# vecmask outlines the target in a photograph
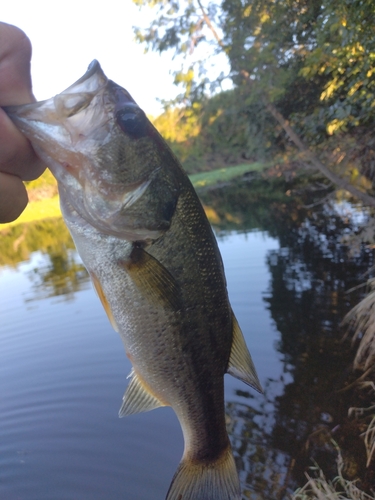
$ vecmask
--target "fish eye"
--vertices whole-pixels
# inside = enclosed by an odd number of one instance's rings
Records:
[[[147,125],[148,121],[144,113],[141,109],[127,106],[117,111],[116,116],[116,120],[122,131],[131,137],[137,139],[142,137],[146,135],[147,131]]]

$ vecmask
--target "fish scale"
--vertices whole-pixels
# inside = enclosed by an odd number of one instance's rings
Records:
[[[45,101],[6,108],[8,115],[31,142],[35,150],[57,179],[63,216],[113,328],[119,332],[133,367],[119,414],[124,416],[168,405],[172,407],[180,421],[185,443],[184,453],[167,494],[167,500],[241,500],[240,484],[225,425],[224,398],[224,373],[229,373],[258,390],[262,390],[249,352],[229,302],[223,265],[213,232],[191,183],[175,156],[127,91],[107,79],[95,60],[84,76],[61,94]]]

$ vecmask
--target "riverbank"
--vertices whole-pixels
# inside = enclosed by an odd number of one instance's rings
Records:
[[[57,195],[50,198],[45,198],[41,200],[33,201],[29,202],[26,208],[19,218],[14,221],[0,225],[0,232],[4,231],[10,227],[21,224],[38,221],[44,219],[57,217],[61,217],[61,213],[59,205],[59,196]]]
[[[250,164],[243,164],[190,175],[189,177],[194,187],[198,190],[203,188],[212,187],[219,184],[229,182],[250,172],[262,172],[270,165],[262,162],[255,162]],[[24,211],[18,219],[12,222],[0,225],[0,232],[5,230],[10,227],[15,225],[42,220],[48,218],[60,217],[61,213],[59,205],[59,195],[34,200],[33,197]],[[29,183],[28,187],[33,191],[33,183]],[[48,175],[48,182],[50,182],[50,175]]]

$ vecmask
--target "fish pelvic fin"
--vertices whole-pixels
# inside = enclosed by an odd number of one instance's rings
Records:
[[[150,411],[156,408],[166,405],[153,395],[135,372],[133,369],[129,376],[131,379],[129,384],[125,392],[122,405],[119,411],[119,417],[124,417],[133,414]]]
[[[233,333],[233,338],[231,352],[227,372],[252,387],[259,392],[263,394],[263,391],[253,362],[249,351],[246,345],[244,337],[236,318],[232,311]]]
[[[166,500],[241,500],[241,492],[239,479],[230,445],[229,445],[218,459],[209,462],[205,461],[198,462],[193,459],[183,458],[174,476],[167,495]]]

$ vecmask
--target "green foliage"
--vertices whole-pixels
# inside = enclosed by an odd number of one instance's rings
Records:
[[[223,25],[224,40],[229,49],[228,53],[231,63],[233,75],[238,84],[244,69],[250,76],[254,98],[267,95],[267,100],[275,102],[282,112],[309,142],[318,143],[337,132],[346,131],[351,127],[373,121],[374,111],[375,61],[375,3],[371,0],[327,0],[303,1],[286,0],[275,2],[271,0],[255,0],[244,2],[227,0],[222,3],[225,21]]]
[[[200,47],[208,44],[210,47],[209,54],[215,53],[215,38],[203,19],[201,10],[196,0],[187,0],[183,2],[159,0],[133,0],[140,8],[149,7],[155,11],[154,19],[148,27],[134,27],[135,40],[145,45],[145,51],[152,50],[159,52],[169,52],[174,59],[181,62],[181,68],[173,71],[174,83],[183,89],[183,94],[174,102],[189,104],[204,97],[208,86],[211,90],[220,88],[221,81],[228,76],[223,73],[216,72],[214,81],[207,76],[207,68],[209,61],[207,57],[207,50],[200,51]],[[218,4],[211,1],[207,7],[210,17],[218,22],[220,11]]]
[[[253,126],[266,135],[258,147],[263,152],[288,147],[284,132],[272,121],[261,102],[272,102],[303,139],[313,146],[325,144],[333,135],[351,132],[359,127],[372,127],[374,121],[375,59],[375,2],[371,0],[233,0],[212,1],[188,0],[182,2],[169,2],[153,0],[135,0],[140,7],[150,6],[155,9],[155,16],[150,26],[136,29],[136,38],[148,48],[161,52],[172,51],[184,61],[183,69],[175,74],[175,82],[186,90],[181,98],[187,107],[194,102],[202,103],[202,113],[211,119],[216,115],[208,111],[212,103],[207,105],[207,96],[218,90],[224,77],[229,77],[242,99],[224,104],[224,112],[205,128],[203,115],[201,119],[205,148],[209,142],[214,149],[217,136],[221,136],[220,148],[224,149],[224,143],[235,150],[237,145],[231,133],[236,134],[242,149],[256,155],[253,142],[261,134],[254,133]],[[207,71],[208,63],[218,52],[226,56],[229,64],[228,74],[212,74]],[[269,120],[274,130],[272,135],[263,124]],[[231,100],[227,94],[214,99]],[[270,140],[273,147],[266,148]]]
[[[154,120],[154,124],[166,140],[187,171],[193,173],[252,161],[256,159],[267,160],[274,156],[277,151],[277,143],[272,122],[265,117],[261,110],[261,104],[252,102],[251,97],[246,86],[237,89],[226,91],[194,104],[190,107],[168,108],[164,113]]]
[[[174,108],[168,107],[163,114],[152,121],[158,130],[187,170],[191,170],[198,169],[204,161],[204,152],[201,146],[201,141],[199,136],[201,131],[201,126],[199,120],[201,106],[197,105],[190,108],[182,108],[176,107]]]
[[[321,106],[324,106],[327,132],[329,136],[338,131],[345,131],[350,127],[373,122],[375,101],[374,95],[375,87],[375,3],[371,0],[332,0],[326,2],[317,19],[316,28],[317,43],[314,49],[307,54],[300,73],[306,80],[317,75],[323,75],[327,80],[320,97]]]

